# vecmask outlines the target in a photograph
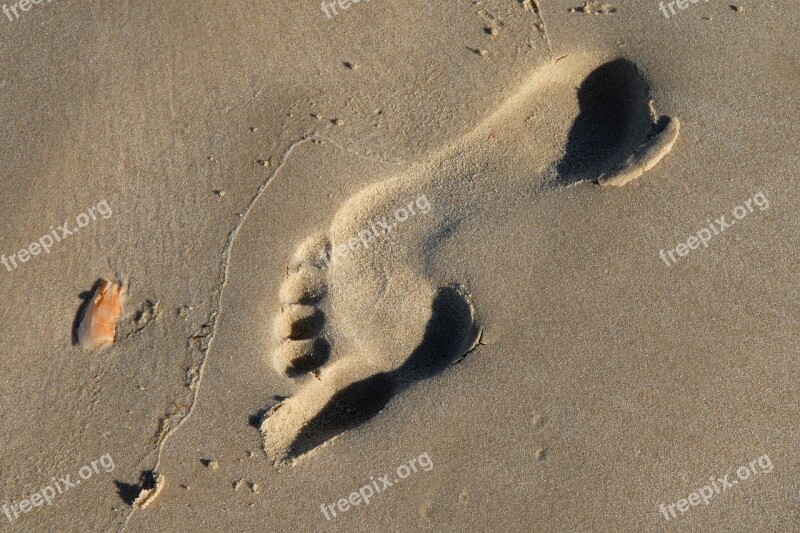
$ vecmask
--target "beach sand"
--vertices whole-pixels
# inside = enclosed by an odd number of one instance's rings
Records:
[[[313,2],[83,2],[52,0],[1,16],[0,93],[5,138],[0,191],[4,355],[0,360],[0,531],[792,531],[800,528],[800,420],[796,281],[800,193],[792,185],[797,166],[798,100],[797,12],[791,2],[688,2],[667,18],[657,2],[483,1],[346,3],[327,13]],[[124,304],[113,344],[90,349],[75,341],[80,322],[100,279],[122,284]]]

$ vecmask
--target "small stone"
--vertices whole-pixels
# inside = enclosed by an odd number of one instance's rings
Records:
[[[234,490],[238,490],[240,487],[242,483],[242,481],[241,479],[237,479],[232,482],[232,486]]]
[[[568,11],[572,13],[577,12],[581,12],[587,14],[594,14],[596,15],[614,13],[616,12],[616,7],[608,4],[602,4],[597,0],[589,0],[584,2],[583,6],[576,8],[570,8]]]
[[[201,460],[201,462],[207,467],[212,469],[213,470],[218,470],[219,466],[219,465],[218,461],[207,459]]]
[[[420,504],[419,509],[419,513],[421,518],[430,519],[431,515],[431,504],[427,502]]]
[[[347,61],[346,61],[342,63],[345,67],[351,70],[356,70],[360,67],[358,65]]]
[[[249,484],[251,491],[255,494],[260,493],[260,487],[257,483],[251,482]]]
[[[336,126],[342,126],[343,124],[343,120],[338,118],[336,118],[331,120],[331,123]]]

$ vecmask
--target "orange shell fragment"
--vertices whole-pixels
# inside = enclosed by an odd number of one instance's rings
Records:
[[[95,291],[82,316],[77,331],[77,339],[82,348],[89,349],[115,342],[116,324],[122,313],[122,304],[124,289],[122,285],[104,280],[100,280]]]

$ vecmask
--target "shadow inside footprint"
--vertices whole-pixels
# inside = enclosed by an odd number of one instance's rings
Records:
[[[312,347],[307,354],[298,358],[293,361],[291,366],[286,371],[286,376],[291,377],[300,376],[316,369],[323,365],[330,357],[331,347],[329,342],[323,337],[318,337],[312,341]]]
[[[290,457],[299,457],[341,433],[357,426],[372,418],[382,410],[395,393],[397,387],[389,374],[380,373],[363,380],[353,383],[337,393],[328,403],[303,429],[297,437],[292,445],[289,453]]]
[[[432,305],[432,313],[422,341],[402,366],[389,373],[380,373],[352,384],[337,393],[328,403],[301,431],[292,445],[290,452],[291,457],[299,457],[337,435],[370,420],[383,409],[392,397],[419,381],[439,374],[463,357],[477,337],[478,330],[474,322],[472,308],[461,292],[454,288],[448,287],[439,289]]]
[[[650,106],[650,87],[633,62],[620,58],[601,65],[587,76],[578,90],[579,114],[569,132],[564,157],[557,163],[558,185],[567,185],[587,180],[596,180],[599,176],[616,168],[635,152],[652,133],[653,127]]]
[[[434,376],[442,372],[463,356],[477,336],[477,329],[474,323],[473,311],[469,303],[456,288],[447,287],[439,289],[432,305],[432,314],[421,342],[404,364],[391,373],[392,379],[403,389],[418,381]]]

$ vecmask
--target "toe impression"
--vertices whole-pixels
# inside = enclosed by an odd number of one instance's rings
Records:
[[[677,118],[662,116],[655,127],[654,131],[635,153],[630,156],[617,170],[602,176],[598,180],[599,185],[618,187],[623,186],[638,178],[644,173],[653,168],[672,148],[680,132],[680,123]]]

